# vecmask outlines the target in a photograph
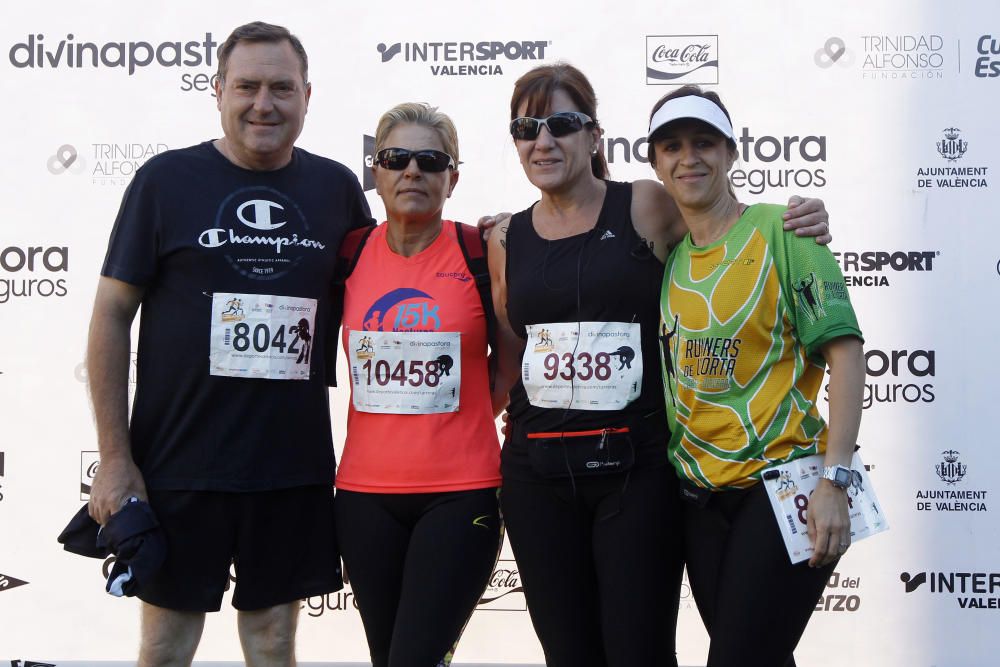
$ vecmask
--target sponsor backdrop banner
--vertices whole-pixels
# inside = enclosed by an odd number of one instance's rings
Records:
[[[822,197],[832,215],[834,245],[866,336],[867,379],[861,449],[892,528],[853,547],[833,575],[798,651],[801,665],[992,666],[1000,601],[1000,539],[996,530],[999,463],[992,423],[1000,288],[1000,226],[996,217],[1000,142],[995,127],[1000,88],[1000,4],[983,0],[951,4],[889,0],[824,3],[655,2],[501,3],[331,3],[197,2],[181,0],[166,4],[102,2],[7,7],[0,29],[7,153],[0,166],[4,205],[0,244],[0,599],[0,660],[16,665],[132,661],[138,642],[137,602],[104,594],[101,563],[62,552],[54,538],[88,493],[99,459],[86,392],[85,337],[100,266],[122,193],[138,167],[154,155],[221,135],[212,86],[218,46],[234,26],[257,18],[286,25],[301,37],[309,53],[313,95],[300,146],[348,164],[363,182],[375,215],[383,213],[369,174],[377,118],[400,101],[430,101],[455,118],[462,146],[461,181],[446,208],[447,217],[473,222],[483,213],[524,208],[539,196],[523,176],[507,130],[509,95],[516,78],[537,64],[566,60],[586,71],[599,94],[604,149],[615,180],[652,178],[643,137],[651,104],[678,84],[699,83],[719,91],[733,115],[740,155],[731,180],[741,201],[785,202],[791,193]],[[459,663],[541,663],[514,559],[506,546],[456,655]],[[339,593],[302,600],[298,652],[302,662],[362,662],[368,654],[350,586]],[[229,592],[222,613],[209,616],[198,661],[240,660]],[[703,665],[708,641],[686,587],[677,630],[681,665]],[[347,394],[333,391],[336,441],[342,443]],[[775,622],[782,622],[782,590],[772,600]]]

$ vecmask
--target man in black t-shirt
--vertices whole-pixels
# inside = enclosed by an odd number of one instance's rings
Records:
[[[91,323],[87,359],[101,458],[90,500],[90,514],[102,524],[131,497],[149,500],[168,538],[168,561],[152,580],[139,582],[138,596],[144,601],[139,665],[191,664],[207,611],[219,610],[232,563],[237,578],[232,603],[239,611],[239,631],[247,665],[291,664],[299,599],[335,591],[342,586],[332,518],[333,453],[327,386],[334,383],[325,363],[338,332],[329,297],[338,245],[349,229],[373,223],[357,178],[344,166],[293,147],[304,121],[310,95],[306,55],[299,40],[282,27],[255,22],[236,29],[220,49],[216,91],[224,138],[156,156],[140,169],[125,194],[102,271]],[[136,390],[131,422],[128,417],[127,392],[131,324],[141,304]]]

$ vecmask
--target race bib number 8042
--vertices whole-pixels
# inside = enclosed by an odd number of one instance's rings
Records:
[[[227,293],[213,294],[210,347],[210,375],[270,379],[284,379],[307,380],[310,376],[310,362],[316,317],[317,303],[315,299],[268,295]]]
[[[613,322],[561,323],[533,324],[527,326],[528,339],[522,362],[522,380],[530,403],[536,407],[590,410],[615,410],[623,408],[640,395],[643,372],[639,323]]]

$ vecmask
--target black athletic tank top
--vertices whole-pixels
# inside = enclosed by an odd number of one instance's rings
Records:
[[[577,410],[531,406],[521,380],[512,389],[509,409],[511,431],[503,450],[504,475],[527,468],[527,433],[577,431],[613,427],[630,426],[637,449],[636,464],[666,463],[666,447],[669,433],[664,408],[658,344],[658,303],[664,267],[636,232],[631,219],[632,184],[606,181],[607,192],[595,227],[588,232],[559,240],[545,240],[536,233],[532,220],[533,207],[512,216],[506,239],[507,314],[514,332],[525,339],[527,324],[597,321],[640,323],[643,376],[640,396],[622,410]]]

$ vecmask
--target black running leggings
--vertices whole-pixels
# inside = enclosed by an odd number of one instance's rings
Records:
[[[576,477],[574,487],[570,480],[529,482],[505,478],[501,495],[501,504],[512,548],[518,564],[532,622],[544,650],[547,667],[676,667],[675,632],[681,578],[679,506],[676,475],[670,466],[661,466],[596,477]]]
[[[711,639],[707,667],[795,667],[792,654],[837,562],[818,568],[810,568],[807,563],[791,564],[762,483],[747,490],[715,492],[705,508],[683,501],[685,533],[685,556],[692,593]]]
[[[337,533],[347,577],[356,598],[369,646],[373,667],[435,667],[453,647],[485,588],[498,556],[501,530],[496,488],[467,491],[415,494],[375,494],[337,490],[335,501]]]

